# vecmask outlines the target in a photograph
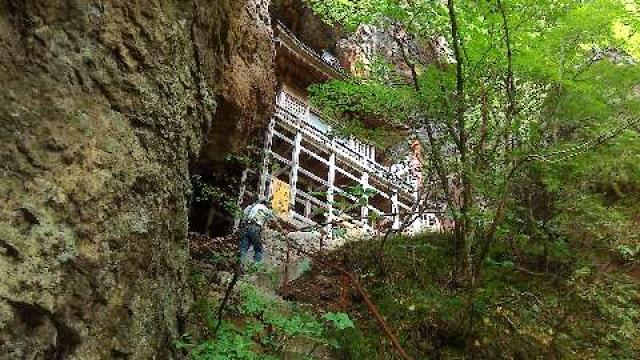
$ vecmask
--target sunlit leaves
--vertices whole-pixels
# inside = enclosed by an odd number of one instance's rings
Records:
[[[342,330],[349,328],[354,328],[355,326],[354,324],[347,314],[343,313],[336,313],[330,312],[323,315],[323,318],[333,324],[337,329]]]
[[[375,144],[383,146],[389,145],[395,139],[390,139],[388,130],[398,124],[406,123],[415,103],[412,93],[408,87],[391,87],[379,81],[362,82],[357,80],[347,80],[315,85],[310,88],[313,104],[322,109],[324,117],[330,121],[340,132],[368,139]],[[368,129],[363,126],[363,121],[377,122],[375,129]]]
[[[461,48],[461,62],[464,85],[464,98],[459,98],[454,65],[445,57],[429,62],[410,57],[418,72],[417,85],[393,79],[385,66],[372,67],[365,78],[321,85],[311,89],[314,100],[339,127],[353,134],[364,135],[368,132],[361,119],[376,119],[378,124],[406,124],[422,135],[423,145],[442,154],[439,167],[448,177],[448,186],[459,187],[462,173],[472,182],[478,209],[468,209],[464,215],[481,229],[488,225],[493,206],[503,190],[510,163],[531,154],[539,155],[571,149],[616,129],[628,119],[640,117],[640,68],[638,64],[638,52],[640,48],[640,19],[637,0],[492,0],[488,1],[456,1]],[[539,165],[543,180],[549,191],[562,193],[557,205],[569,218],[579,218],[609,236],[618,228],[621,236],[632,240],[633,227],[628,205],[624,204],[608,213],[601,192],[617,192],[617,187],[634,189],[640,181],[640,145],[638,132],[631,129],[591,151],[577,151],[556,164]],[[387,0],[379,2],[330,0],[324,2],[327,18],[354,27],[364,22],[370,22],[383,27],[397,24],[410,32],[418,43],[426,44],[437,34],[452,43],[447,13],[442,1]],[[456,114],[458,101],[465,102],[462,131],[466,133],[461,142]],[[426,141],[425,130],[429,126],[433,131],[435,142]],[[425,165],[434,174],[434,156],[428,156]],[[508,94],[508,78],[513,71],[514,93]],[[570,234],[571,222],[567,221],[561,228]],[[452,214],[461,214],[460,209],[448,209]],[[461,159],[461,149],[471,155]],[[589,236],[598,236],[598,231],[592,231]]]

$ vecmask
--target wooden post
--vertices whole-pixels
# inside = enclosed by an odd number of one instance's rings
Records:
[[[420,191],[417,185],[418,184],[414,185],[414,183],[412,180],[412,185],[414,186],[413,192],[414,204],[419,204],[420,200]],[[414,180],[413,178],[411,179]]]
[[[393,215],[393,222],[392,227],[395,231],[396,230],[400,229],[401,224],[399,211],[400,211],[399,207],[398,194],[395,190],[391,197],[391,211]]]
[[[302,121],[303,121],[308,124],[312,123],[311,122],[309,116],[310,118],[310,106],[307,105],[305,112],[305,114],[303,116]]]
[[[267,182],[270,182],[271,172],[269,168],[271,155],[270,153],[273,140],[273,135],[275,127],[275,118],[271,118],[265,136],[264,152],[262,170],[260,176],[260,181],[257,194],[258,197],[263,196],[268,196],[267,191],[269,186]]]
[[[294,147],[292,153],[291,161],[290,184],[290,212],[295,211],[295,204],[297,193],[297,186],[299,163],[300,150],[301,146],[302,134],[299,130],[296,134],[294,142]],[[292,213],[290,217],[293,217]]]
[[[332,151],[329,158],[328,170],[328,174],[327,178],[328,186],[326,198],[328,205],[326,220],[327,224],[325,230],[328,240],[332,240],[333,230],[333,225],[332,223],[334,219],[333,209],[334,197],[335,168],[335,152]],[[331,148],[333,149],[335,145],[335,141],[333,138],[331,141]],[[322,241],[320,247],[321,251],[323,247]]]
[[[368,203],[368,199],[361,207],[361,219],[364,231],[367,231],[369,227],[368,218],[369,212]],[[369,185],[368,181],[369,175],[367,172],[363,172],[361,178],[361,185],[362,187],[365,192],[369,189]]]
[[[286,248],[286,254],[284,270],[283,283],[283,290],[285,297],[288,295],[289,269],[290,257],[290,243],[291,242],[287,241]]]
[[[307,199],[305,203],[305,210],[304,217],[308,219],[312,218],[311,217],[311,201]]]
[[[236,202],[236,207],[238,211],[234,217],[234,221],[233,230],[234,232],[238,230],[242,216],[242,206],[246,190],[246,184],[249,170],[247,167],[242,173],[240,184],[240,188]]]

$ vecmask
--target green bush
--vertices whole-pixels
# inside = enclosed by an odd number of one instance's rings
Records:
[[[215,338],[195,341],[187,334],[175,343],[177,348],[187,350],[191,359],[195,360],[208,359],[248,360],[259,359],[280,359],[294,340],[302,339],[311,346],[307,356],[311,357],[315,349],[321,346],[335,348],[339,345],[332,336],[338,336],[346,329],[353,329],[354,325],[347,315],[342,313],[327,313],[320,319],[287,303],[281,303],[267,296],[257,287],[247,285],[240,288],[240,297],[236,303],[231,306],[232,313],[230,317],[224,320]],[[215,318],[216,302],[208,299],[197,301],[196,310],[210,334],[214,331],[217,319]]]

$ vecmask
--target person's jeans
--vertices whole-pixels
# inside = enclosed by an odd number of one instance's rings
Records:
[[[243,232],[240,239],[240,258],[242,262],[244,260],[249,249],[252,246],[254,250],[254,260],[258,262],[262,261],[263,255],[263,249],[261,235],[261,227],[256,224],[249,224],[243,228]]]

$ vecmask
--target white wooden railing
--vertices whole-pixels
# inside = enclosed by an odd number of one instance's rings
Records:
[[[278,104],[288,112],[296,117],[308,131],[327,136],[330,136],[330,127],[320,118],[319,114],[309,107],[305,102],[286,92],[282,91],[278,97]],[[375,147],[371,145],[362,142],[354,138],[340,138],[336,137],[335,140],[344,147],[348,148],[362,157],[375,161]]]
[[[416,192],[416,184],[410,173],[400,177],[395,174],[387,167],[375,161],[375,152],[374,147],[352,138],[348,139],[332,136],[327,127],[317,125],[320,118],[305,102],[282,90],[277,97],[275,117],[283,122],[294,130],[299,130],[307,137],[316,143],[332,149],[336,154],[354,165],[362,167],[366,172],[390,183],[398,189],[411,193]]]

